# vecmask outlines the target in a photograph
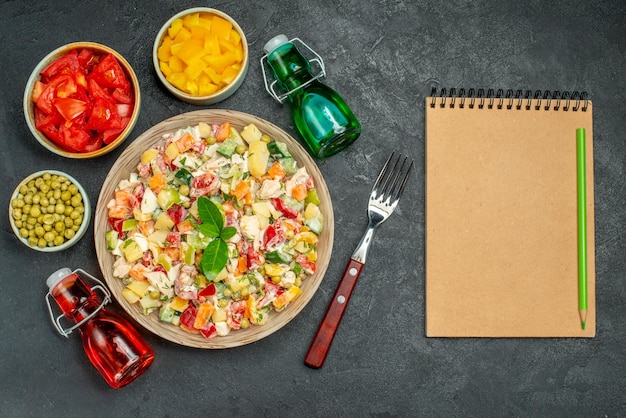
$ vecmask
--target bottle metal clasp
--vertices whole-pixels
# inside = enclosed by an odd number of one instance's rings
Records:
[[[277,92],[275,86],[276,88],[277,80],[270,81],[266,69],[269,65],[267,62],[268,54],[262,56],[260,60],[264,79],[265,89],[274,99],[281,103],[283,103],[292,93],[305,87],[309,84],[318,79],[324,78],[326,75],[324,63],[320,55],[318,54],[304,42],[298,38],[292,38],[289,42],[293,44],[302,52],[306,52],[309,56],[305,56],[311,65],[312,69],[315,67],[316,74],[311,79],[297,87],[287,92],[283,93]],[[304,49],[304,51],[300,50],[299,45]]]
[[[53,311],[52,305],[50,301],[53,297],[49,290],[45,297],[49,314],[52,322],[58,332],[62,335],[67,338],[74,330],[78,328],[98,313],[105,305],[111,301],[111,294],[102,281],[85,271],[81,269],[75,269],[72,273],[77,273],[82,276],[88,278],[97,283],[96,285],[90,288],[95,291],[99,290],[103,295],[102,303],[90,314],[78,323],[75,324],[66,330],[61,323],[61,318],[64,318],[64,313],[56,317]]]

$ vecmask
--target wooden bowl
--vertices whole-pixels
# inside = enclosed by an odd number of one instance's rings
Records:
[[[99,264],[105,280],[113,295],[126,312],[143,327],[165,339],[186,346],[209,349],[218,349],[234,347],[252,343],[277,331],[293,319],[309,302],[318,288],[325,274],[331,257],[334,234],[334,216],[330,195],[324,179],[319,169],[308,153],[288,134],[276,126],[260,118],[236,111],[207,109],[182,114],[163,121],[149,129],[137,138],[120,156],[110,169],[100,192],[95,213],[94,228],[95,245]],[[273,312],[266,325],[231,331],[228,335],[206,339],[200,335],[187,333],[178,327],[158,321],[157,311],[147,316],[143,314],[138,304],[130,305],[121,294],[124,285],[121,279],[113,277],[113,265],[115,257],[107,251],[105,235],[107,228],[107,204],[112,198],[116,187],[122,179],[127,179],[130,173],[135,171],[143,152],[162,139],[163,134],[203,122],[220,124],[228,121],[238,130],[253,122],[262,132],[277,140],[284,142],[300,166],[305,166],[310,174],[314,178],[318,195],[321,202],[320,209],[324,216],[324,227],[317,246],[318,251],[317,268],[316,273],[303,281],[302,294],[292,302],[281,312]]]
[[[108,46],[92,42],[74,42],[60,47],[51,52],[39,62],[30,75],[25,88],[23,100],[23,110],[28,127],[37,141],[48,150],[63,157],[77,159],[85,159],[98,157],[110,152],[119,147],[130,134],[134,127],[139,116],[141,101],[140,89],[138,79],[132,67],[122,55]],[[73,152],[58,145],[37,129],[35,121],[34,104],[31,98],[35,84],[41,77],[41,73],[49,64],[72,51],[72,50],[88,49],[101,54],[113,54],[117,60],[131,83],[134,95],[134,107],[129,122],[122,132],[111,142],[94,151],[88,152]]]

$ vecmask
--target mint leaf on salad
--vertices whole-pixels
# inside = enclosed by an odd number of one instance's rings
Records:
[[[213,239],[207,246],[204,251],[200,264],[203,272],[206,277],[210,279],[215,279],[225,266],[228,261],[228,247],[225,240],[229,239],[237,233],[236,228],[231,226],[224,228],[224,218],[221,211],[216,204],[206,197],[203,196],[198,198],[198,211],[202,224],[193,224],[202,234]]]
[[[196,226],[204,235],[212,238],[216,238],[220,236],[224,222],[222,213],[216,205],[209,199],[203,196],[198,199],[198,211],[202,224]]]

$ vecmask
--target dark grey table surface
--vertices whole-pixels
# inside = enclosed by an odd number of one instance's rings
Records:
[[[53,330],[44,302],[46,276],[60,267],[82,268],[99,276],[92,227],[77,245],[62,253],[46,254],[27,249],[13,237],[6,214],[2,219],[0,298],[0,416],[356,416],[558,416],[613,417],[626,415],[626,290],[625,177],[624,104],[626,100],[626,4],[623,0],[499,2],[477,1],[378,1],[336,0],[300,1],[272,0],[204,2],[233,16],[246,32],[251,52],[249,75],[236,95],[210,108],[232,109],[260,116],[298,137],[287,108],[273,101],[265,91],[259,64],[264,42],[279,33],[302,38],[325,58],[327,82],[344,96],[362,123],[363,135],[351,148],[318,164],[329,186],[335,212],[335,244],[327,274],[314,298],[294,320],[274,334],[253,344],[227,350],[201,350],[177,345],[140,330],[156,352],[156,361],[143,377],[118,392],[109,388],[87,361],[77,334],[66,340]],[[496,88],[587,91],[594,104],[594,124],[597,292],[597,336],[592,339],[427,339],[424,332],[424,99],[434,87]],[[158,83],[151,61],[152,44],[159,27],[172,15],[185,8],[200,5],[192,1],[48,1],[23,0],[0,2],[1,109],[0,114],[1,207],[8,208],[9,194],[24,176],[41,169],[62,169],[81,180],[94,204],[110,166],[135,137],[160,121],[198,107],[179,102]],[[27,77],[40,59],[59,46],[79,39],[103,43],[123,53],[139,75],[143,101],[139,120],[129,140],[111,154],[92,160],[70,160],[51,154],[35,141],[23,120],[22,97]],[[308,369],[302,361],[345,265],[366,226],[366,199],[380,166],[394,148],[413,157],[417,165],[396,213],[378,231],[370,255],[323,369]]]

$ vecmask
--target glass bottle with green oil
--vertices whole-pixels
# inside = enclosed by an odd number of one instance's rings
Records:
[[[267,42],[264,47],[265,54],[261,60],[266,89],[275,99],[282,103],[286,102],[289,104],[296,127],[308,146],[312,155],[318,158],[329,157],[344,149],[357,139],[361,131],[361,125],[348,105],[337,92],[320,81],[325,75],[324,65],[321,57],[305,44],[297,38],[290,40],[284,35],[278,35]],[[265,73],[265,64],[270,68],[274,81],[269,83]],[[311,63],[315,64],[319,71],[314,71]],[[307,52],[311,59],[304,55],[302,50]]]

